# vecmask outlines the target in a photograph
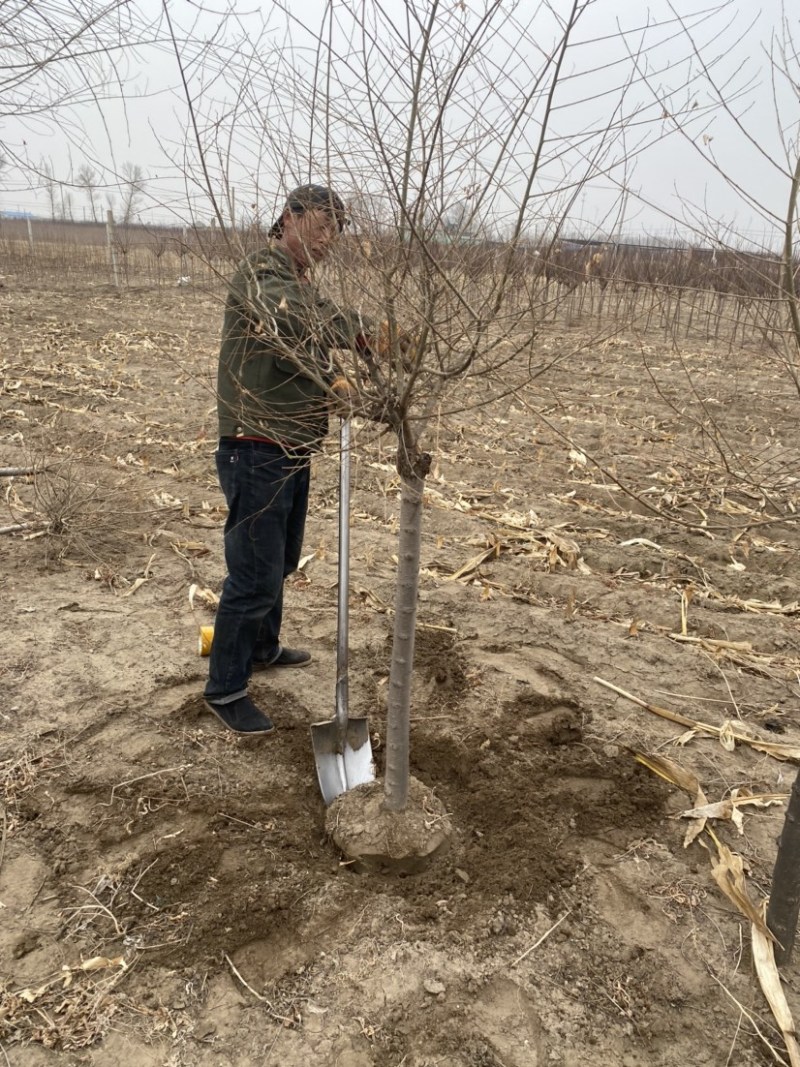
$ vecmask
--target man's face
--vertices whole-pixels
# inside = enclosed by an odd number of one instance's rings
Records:
[[[329,212],[323,209],[307,210],[301,213],[286,209],[283,218],[283,245],[298,267],[304,269],[323,259],[328,253],[339,235],[339,225]]]

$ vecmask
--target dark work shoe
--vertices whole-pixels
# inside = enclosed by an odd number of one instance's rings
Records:
[[[312,659],[311,653],[305,650],[299,650],[282,647],[278,656],[275,660],[268,662],[254,660],[252,666],[254,670],[261,670],[274,667],[304,667],[310,664]]]
[[[206,699],[205,703],[207,708],[230,730],[240,736],[252,737],[267,736],[275,733],[275,727],[271,719],[254,704],[249,696],[245,695],[227,703],[221,703]]]

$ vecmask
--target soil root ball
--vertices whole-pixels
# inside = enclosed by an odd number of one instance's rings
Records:
[[[435,858],[446,851],[453,837],[453,828],[444,806],[429,787],[412,777],[409,783],[408,803],[405,812],[385,811],[383,782],[371,781],[339,795],[329,808],[326,817],[326,831],[355,869],[362,872],[409,875],[419,873],[427,868]]]

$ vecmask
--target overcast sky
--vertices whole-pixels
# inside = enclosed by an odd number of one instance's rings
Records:
[[[596,0],[586,5],[564,51],[559,50],[572,4],[476,0],[439,5],[418,95],[419,109],[412,121],[410,86],[433,1],[289,0],[293,18],[268,0],[232,0],[228,8],[172,0],[168,6],[182,64],[171,49],[161,2],[140,0],[135,9],[151,29],[136,32],[159,41],[114,52],[113,80],[102,87],[98,59],[85,56],[75,68],[64,63],[15,88],[9,81],[20,55],[0,41],[0,150],[7,163],[0,174],[0,210],[50,211],[41,173],[49,168],[62,183],[73,218],[92,217],[88,194],[72,185],[81,166],[91,165],[105,187],[94,195],[120,210],[119,181],[126,163],[138,166],[146,179],[139,204],[144,221],[209,219],[214,195],[225,216],[231,212],[231,189],[237,214],[271,215],[287,187],[308,178],[332,180],[351,199],[392,216],[398,198],[426,196],[438,211],[473,210],[507,233],[523,200],[527,230],[542,229],[559,217],[586,236],[701,234],[774,245],[774,227],[786,214],[791,172],[798,155],[800,72],[787,47],[787,31],[800,52],[800,13],[771,0],[754,9],[750,0],[702,4],[676,1]],[[452,67],[469,36],[478,44],[456,79]],[[75,92],[75,103],[57,109],[54,99]],[[24,112],[16,92],[37,106]],[[405,155],[409,125],[414,129],[410,155]],[[351,12],[366,13],[363,28]],[[25,34],[19,17],[10,23]]]

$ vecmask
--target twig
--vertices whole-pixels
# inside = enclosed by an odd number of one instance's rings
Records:
[[[245,988],[259,1001],[263,1003],[269,1003],[267,999],[255,991],[243,977],[230,958],[227,953],[223,953],[224,958],[230,967],[233,973]]]
[[[721,739],[726,732],[735,742],[744,744],[755,750],[772,756],[777,759],[800,763],[800,746],[783,743],[763,741],[740,730],[734,730],[728,722],[722,727],[691,719],[681,714],[645,701],[599,677],[595,676],[592,680],[649,712],[694,731],[699,732]]]
[[[242,825],[248,828],[264,831],[265,827],[262,825],[246,821],[228,814],[220,811],[218,812],[218,816],[228,820]]]
[[[427,716],[429,715],[410,716],[409,721],[413,723],[418,722],[427,722],[436,720],[451,721],[463,721],[464,716],[461,714],[445,714],[443,715]]]
[[[149,908],[156,912],[161,910],[155,905],[141,897],[136,891],[140,881],[144,876],[155,864],[158,860],[158,856],[139,874],[133,886],[130,891],[132,896]]]
[[[5,850],[7,831],[7,814],[5,805],[2,806],[2,837],[0,840],[0,870],[2,870]]]
[[[192,767],[192,764],[184,764],[158,770],[117,783],[112,788],[110,800],[105,806],[109,806],[114,802],[116,789],[132,784],[157,776],[173,772],[181,772]]]
[[[136,950],[139,952],[155,951],[165,947],[172,947],[186,944],[190,940],[191,930],[186,935],[178,939],[169,940],[152,944],[138,946]]]
[[[105,905],[101,903],[95,894],[90,890],[83,886],[76,885],[71,888],[85,892],[94,902],[94,904],[74,907],[65,909],[65,912],[76,914],[87,909],[92,909],[102,912],[112,920],[117,935],[123,936],[125,932],[120,926],[112,911]]]
[[[37,889],[24,908],[24,913],[30,912],[37,900],[42,889],[47,882],[50,876],[48,871],[41,880]],[[45,898],[44,902],[50,899],[58,899],[55,897],[51,898]]]
[[[273,1051],[282,1032],[281,1028],[277,1028],[275,1036],[269,1048],[266,1053],[265,1066],[269,1063]]]
[[[0,527],[0,534],[8,534],[27,530],[42,526],[44,524],[32,522],[24,522],[22,523],[16,523]]]
[[[709,973],[712,978],[722,989],[738,1008],[743,1015],[748,1019],[758,1035],[773,1055],[777,1063],[783,1067],[790,1067],[777,1050],[764,1035],[756,1022],[754,1015],[744,1007],[719,978],[709,969]]]
[[[233,963],[227,953],[223,953],[224,958],[227,962],[235,976],[250,993],[260,1002],[265,1003],[268,1014],[275,1020],[281,1022],[285,1026],[292,1023],[291,1017],[281,1015],[274,1010],[270,1001],[266,998],[255,991],[243,977]]]
[[[751,643],[746,641],[733,641],[696,636],[683,633],[671,633],[667,636],[678,642],[705,645],[724,650],[725,649],[747,653],[751,653],[754,651]]]
[[[509,969],[515,967],[546,940],[561,924],[571,913],[573,909],[568,909],[539,939],[519,956],[508,964]]]
[[[742,1019],[745,1017],[741,1011],[737,1020],[735,1032],[728,1055],[726,1059],[725,1067],[730,1067],[732,1061],[731,1059],[735,1050],[742,1024]]]
[[[452,626],[440,625],[424,622],[417,620],[415,624],[417,629],[423,629],[457,635],[458,631],[456,627]]]
[[[693,729],[708,729],[718,736],[718,728],[707,726],[680,714],[664,708],[659,708],[655,713],[682,726]],[[599,677],[595,677],[594,681],[629,700],[638,706],[652,712],[656,706],[645,701]]]

